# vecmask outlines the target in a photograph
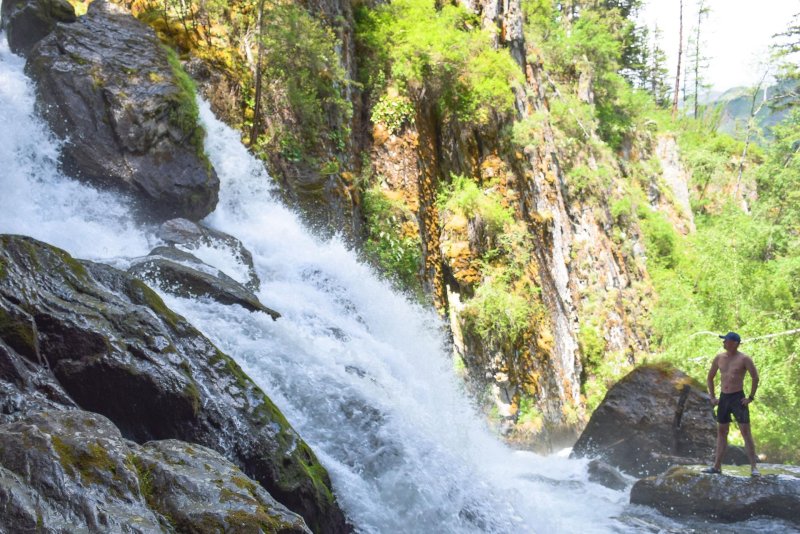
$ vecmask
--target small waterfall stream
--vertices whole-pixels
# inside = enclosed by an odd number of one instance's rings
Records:
[[[268,316],[200,299],[182,299],[164,295],[165,302],[192,322],[240,365],[271,397],[329,470],[341,505],[360,533],[457,533],[680,532],[687,527],[643,508],[629,506],[627,492],[608,489],[587,480],[586,462],[511,450],[494,437],[473,410],[453,372],[437,316],[394,292],[338,240],[319,241],[271,193],[271,179],[240,143],[238,134],[217,120],[203,101],[200,114],[208,132],[206,148],[222,182],[219,206],[204,222],[211,227],[237,236],[252,253],[262,284],[258,297],[268,306],[280,311],[283,317],[274,323]],[[153,228],[137,225],[130,216],[124,199],[65,178],[58,169],[59,144],[34,114],[32,83],[23,75],[24,60],[9,53],[4,36],[0,37],[0,233],[26,234],[68,250],[71,254],[125,268],[132,258],[147,254],[158,242]],[[221,251],[208,247],[192,253],[244,282],[245,268]],[[770,531],[768,521],[736,525],[740,533]]]

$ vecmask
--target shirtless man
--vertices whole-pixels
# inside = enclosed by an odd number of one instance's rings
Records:
[[[759,381],[759,375],[751,358],[737,350],[742,339],[736,332],[729,332],[722,337],[725,351],[717,355],[713,361],[707,377],[707,385],[712,405],[718,406],[717,415],[718,428],[714,466],[704,470],[705,473],[721,474],[721,465],[723,456],[727,447],[727,438],[732,414],[736,419],[745,444],[746,451],[751,464],[751,476],[760,476],[756,463],[755,447],[750,428],[749,412],[748,405],[754,400]],[[746,371],[750,373],[752,383],[749,396],[745,396],[742,388]],[[718,370],[721,372],[721,394],[719,399],[716,398],[714,380]]]

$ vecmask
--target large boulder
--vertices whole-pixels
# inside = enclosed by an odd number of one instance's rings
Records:
[[[131,532],[135,533],[174,532],[259,532],[310,533],[302,519],[275,501],[267,492],[219,454],[207,448],[172,440],[150,442],[142,446],[124,440],[116,427],[103,416],[78,410],[34,413],[16,422],[0,426],[0,532]]]
[[[127,271],[152,286],[156,285],[163,291],[186,298],[193,297],[206,297],[226,305],[237,304],[250,311],[258,311],[266,313],[274,319],[281,317],[279,313],[263,305],[255,295],[241,284],[220,270],[203,262],[192,254],[173,247],[160,246],[156,248],[146,257],[135,260]]]
[[[306,443],[298,436],[272,402],[231,360],[182,317],[169,310],[155,292],[133,276],[108,266],[75,260],[63,251],[27,237],[0,235],[0,309],[14,309],[14,314],[6,314],[2,340],[15,354],[52,375],[72,402],[83,409],[102,414],[112,420],[125,438],[141,443],[152,440],[175,439],[204,445],[225,455],[284,505],[302,516],[314,532],[346,532],[349,528],[333,496],[328,475]],[[24,403],[15,403],[10,409],[24,409]]]
[[[640,366],[632,371],[609,390],[604,399],[592,415],[589,422],[573,448],[572,457],[597,457],[631,475],[642,476],[657,474],[676,464],[711,463],[715,449],[716,427],[710,399],[703,386],[681,371],[666,364]],[[747,463],[746,455],[738,448],[730,446],[726,461],[736,463]]]
[[[219,180],[204,152],[204,131],[199,124],[193,84],[174,54],[161,45],[153,31],[121,8],[104,0],[97,0],[90,5],[86,15],[71,23],[59,23],[28,52],[26,71],[36,82],[38,108],[56,135],[65,140],[61,155],[62,167],[66,173],[104,187],[109,186],[129,193],[139,200],[139,207],[147,214],[162,219],[180,216],[198,220],[213,211],[218,199]],[[8,21],[10,35],[22,32],[21,16]],[[27,0],[32,3],[56,0]]]
[[[7,30],[7,39],[12,52],[25,55],[39,41],[47,35],[52,32],[58,22],[74,23],[77,19],[73,6],[66,0],[4,0],[2,4],[0,28]]]
[[[750,467],[727,468],[724,475],[712,475],[700,473],[703,466],[677,466],[660,475],[642,479],[633,486],[630,500],[632,504],[640,504],[654,507],[666,515],[682,517],[695,516],[723,521],[741,521],[760,516],[784,520],[800,526],[800,468],[793,466],[762,464],[759,468],[763,476],[755,478],[749,476]]]

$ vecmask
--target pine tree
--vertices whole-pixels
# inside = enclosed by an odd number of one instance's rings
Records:
[[[785,31],[774,36],[779,41],[772,46],[775,58],[780,64],[779,68],[778,81],[785,83],[779,84],[784,88],[781,94],[776,95],[775,102],[772,107],[779,109],[792,108],[800,105],[800,70],[796,55],[800,53],[800,13],[796,13]]]
[[[653,30],[651,43],[648,54],[647,80],[645,86],[650,93],[657,104],[662,107],[668,107],[670,88],[667,81],[668,73],[666,52],[661,48],[662,32],[657,23]]]

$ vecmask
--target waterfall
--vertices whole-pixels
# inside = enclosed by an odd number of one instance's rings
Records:
[[[338,499],[357,531],[368,533],[524,533],[670,531],[683,526],[652,511],[627,505],[628,492],[611,490],[587,481],[586,462],[511,450],[488,431],[455,378],[437,316],[395,292],[338,240],[319,240],[302,225],[297,216],[274,198],[271,178],[239,142],[239,135],[216,119],[205,102],[200,102],[201,118],[207,130],[206,148],[221,180],[220,203],[204,224],[238,237],[252,253],[262,285],[257,297],[283,315],[279,320],[201,299],[182,299],[162,294],[168,305],[187,318],[224,351],[232,356],[275,402],[329,470]],[[137,224],[130,216],[125,198],[72,181],[58,171],[59,144],[34,114],[33,84],[23,75],[24,61],[10,53],[0,34],[0,217],[0,233],[26,234],[63,248],[75,256],[124,267],[159,243],[153,228]],[[220,250],[206,248],[193,252],[202,259],[244,282],[245,268]]]

